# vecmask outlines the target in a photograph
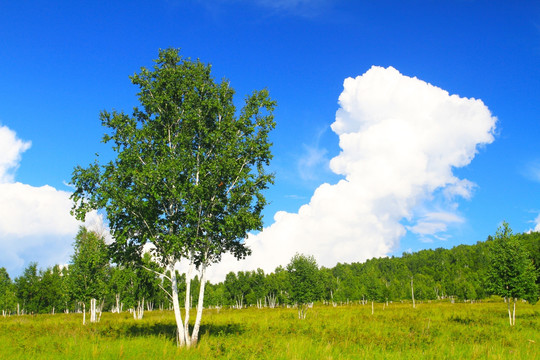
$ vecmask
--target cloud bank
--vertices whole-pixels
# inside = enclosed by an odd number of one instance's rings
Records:
[[[329,161],[331,170],[345,178],[336,184],[322,184],[315,191],[309,203],[301,207],[297,213],[276,212],[273,223],[257,235],[250,235],[246,241],[254,254],[240,263],[227,256],[222,263],[214,266],[211,274],[214,281],[221,280],[228,271],[251,270],[259,267],[271,272],[279,265],[285,265],[296,252],[314,255],[321,266],[333,266],[338,262],[356,262],[387,255],[398,246],[400,238],[409,230],[421,237],[432,236],[443,238],[448,225],[464,221],[456,211],[456,197],[470,198],[474,184],[466,179],[458,179],[452,169],[467,166],[477,153],[479,146],[493,142],[496,120],[481,100],[460,97],[418,79],[402,75],[395,68],[373,67],[363,75],[345,80],[332,130],[339,136],[340,154]],[[403,220],[412,225],[405,226]]]
[[[20,140],[14,131],[5,126],[0,126],[0,266],[6,267],[11,276],[17,276],[29,263],[24,260],[37,261],[39,266],[44,267],[67,262],[72,251],[72,243],[80,223],[69,214],[72,204],[69,192],[58,190],[48,185],[37,187],[14,181],[16,170],[19,166],[23,153],[30,148],[31,142]],[[97,214],[93,214],[89,220],[94,223]]]

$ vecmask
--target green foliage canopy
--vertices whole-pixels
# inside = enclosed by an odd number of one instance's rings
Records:
[[[76,167],[71,180],[76,189],[71,197],[75,202],[73,213],[82,220],[88,211],[95,209],[105,209],[114,241],[112,245],[113,254],[119,260],[140,254],[143,245],[149,241],[155,246],[154,254],[164,266],[186,257],[197,265],[218,262],[224,252],[230,252],[239,259],[250,252],[242,241],[250,230],[263,228],[261,212],[266,202],[262,192],[273,180],[273,175],[264,171],[271,158],[269,132],[275,126],[272,113],[276,103],[269,99],[267,90],[257,91],[246,97],[244,106],[237,115],[233,100],[234,91],[227,81],[215,82],[211,75],[211,67],[200,62],[182,59],[177,49],[161,50],[153,70],[142,68],[140,73],[131,76],[131,82],[139,87],[138,97],[141,107],[134,108],[132,116],[117,111],[100,113],[102,123],[109,131],[103,138],[104,143],[112,143],[118,158],[102,166],[96,162],[86,168]]]
[[[287,270],[289,274],[291,290],[290,296],[292,301],[301,304],[307,304],[315,301],[321,298],[322,288],[323,284],[322,284],[317,263],[314,257],[300,254],[296,254],[287,266]]]
[[[515,236],[507,223],[503,222],[502,226],[498,229],[493,241],[490,244],[489,269],[488,267],[487,278],[488,286],[493,293],[508,299],[522,298],[534,303],[538,300],[538,290],[536,282],[537,276],[537,272],[527,251],[520,242],[518,237]]]
[[[104,238],[96,233],[85,228],[81,227],[75,239],[74,247],[74,251],[69,268],[69,288],[72,295],[76,301],[85,302],[93,298],[100,299],[106,295],[108,286],[107,285],[109,277],[109,258],[106,244]]]
[[[15,289],[13,284],[7,271],[4,267],[0,267],[0,310],[12,310],[15,306],[16,300],[15,293]]]

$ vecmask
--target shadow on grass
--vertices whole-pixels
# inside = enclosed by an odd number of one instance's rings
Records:
[[[135,323],[117,328],[108,328],[101,331],[101,335],[108,337],[141,337],[152,336],[163,337],[172,341],[176,341],[176,324],[172,323],[155,323],[151,324],[145,323]],[[242,335],[245,331],[244,327],[240,324],[233,323],[231,324],[218,325],[214,324],[201,324],[199,332],[199,338],[203,335],[212,336]],[[192,326],[190,326],[190,331],[192,331]]]

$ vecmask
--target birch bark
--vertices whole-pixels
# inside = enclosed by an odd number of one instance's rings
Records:
[[[203,312],[204,302],[204,294],[206,279],[206,265],[202,263],[200,273],[201,277],[200,282],[199,296],[198,301],[196,318],[194,326],[191,340],[193,345],[196,345],[198,341],[198,335]]]
[[[176,273],[176,269],[175,264],[179,262],[175,262],[174,264],[170,266],[171,275],[172,291],[171,295],[173,304],[173,308],[175,316],[177,327],[177,342],[180,347],[185,346],[185,334],[184,327],[182,319],[178,297],[178,290]]]
[[[191,339],[189,331],[189,323],[191,303],[190,299],[191,295],[191,279],[193,272],[194,268],[194,264],[192,258],[186,275],[186,290],[184,306],[185,310],[184,328],[185,334],[185,338],[186,346],[189,347],[191,346]]]
[[[510,306],[510,301],[507,301],[507,307],[508,311],[509,319],[510,326],[512,326],[512,318]]]
[[[513,308],[513,312],[512,325],[515,325],[515,320],[516,306],[517,298],[514,298]]]

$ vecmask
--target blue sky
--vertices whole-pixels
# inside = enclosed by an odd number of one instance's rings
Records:
[[[96,1],[92,2],[50,1],[1,2],[0,7],[0,130],[0,218],[0,244],[4,250],[0,263],[15,277],[33,260],[42,267],[68,262],[76,224],[66,214],[66,194],[74,165],[91,163],[98,152],[105,158],[112,154],[99,142],[103,133],[98,116],[101,109],[130,111],[137,104],[136,89],[127,78],[144,66],[151,66],[159,48],[180,47],[183,55],[212,64],[215,79],[228,78],[237,92],[237,102],[254,89],[267,88],[279,105],[275,113],[277,127],[272,135],[276,183],[266,194],[271,203],[265,212],[266,235],[252,236],[254,258],[242,265],[225,263],[219,271],[264,265],[266,271],[287,263],[294,251],[312,252],[322,265],[330,266],[338,261],[362,261],[371,256],[398,255],[405,251],[477,243],[493,233],[504,218],[517,233],[540,227],[540,121],[540,3],[533,1],[445,1],[235,0],[160,0],[152,1]],[[361,211],[358,204],[349,204],[337,184],[342,179],[356,192],[379,193],[370,187],[378,178],[372,176],[394,166],[382,158],[378,168],[365,166],[379,148],[363,148],[370,133],[358,134],[364,145],[352,146],[336,163],[361,161],[352,173],[337,173],[329,160],[341,155],[340,136],[335,130],[336,112],[345,105],[337,102],[344,91],[344,80],[350,77],[350,93],[365,86],[368,94],[388,93],[385,107],[394,109],[393,118],[414,119],[397,96],[378,79],[401,79],[413,89],[428,88],[427,83],[462,98],[455,111],[435,119],[432,137],[436,143],[456,142],[448,152],[467,149],[470,159],[461,165],[451,161],[440,166],[439,182],[413,184],[418,194],[402,197],[400,187],[367,201]],[[474,106],[466,98],[480,99],[492,115],[478,120],[462,107]],[[319,213],[315,191],[321,194],[337,194],[329,201],[337,208]],[[470,124],[491,119],[496,126],[479,129],[466,143]],[[388,217],[378,233],[359,219]],[[457,180],[467,179],[466,195],[453,188]],[[419,91],[423,102],[440,97]],[[401,174],[389,185],[407,184]],[[422,151],[431,156],[438,147],[431,145]],[[313,229],[314,224],[328,222],[328,229]],[[404,166],[419,159],[412,156],[400,162]],[[401,139],[384,151],[400,148]],[[446,134],[461,129],[452,141]],[[281,226],[273,217],[281,210]],[[303,214],[297,214],[301,206],[308,204]],[[415,181],[426,174],[417,173],[411,181]],[[358,184],[347,177],[362,177]],[[416,144],[415,132],[407,138]],[[341,229],[332,237],[332,226]],[[356,120],[356,112],[345,117]],[[295,236],[279,241],[287,233]],[[440,96],[443,105],[451,100]],[[353,149],[365,149],[356,156]],[[324,239],[312,239],[319,232]],[[340,233],[345,226],[352,231]],[[353,109],[359,100],[351,100]]]

